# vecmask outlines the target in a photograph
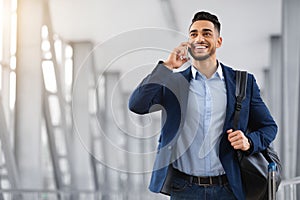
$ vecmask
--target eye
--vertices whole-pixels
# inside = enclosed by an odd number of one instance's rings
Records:
[[[192,37],[196,37],[198,35],[195,33],[191,33],[190,36]]]
[[[210,32],[206,32],[202,35],[208,37],[212,35]]]

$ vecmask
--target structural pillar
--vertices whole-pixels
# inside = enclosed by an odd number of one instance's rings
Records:
[[[283,125],[282,130],[284,135],[283,139],[284,157],[283,155],[284,178],[291,178],[296,176],[297,155],[297,149],[300,147],[297,143],[299,135],[298,115],[299,105],[299,72],[300,74],[299,65],[299,43],[300,39],[299,35],[300,29],[299,25],[300,17],[300,1],[298,0],[282,0],[283,6],[283,21],[283,27],[282,31],[283,35],[283,91],[282,95],[283,97]]]
[[[269,75],[269,82],[270,80],[269,87],[269,91],[266,92],[269,94],[269,106],[273,116],[278,126],[278,133],[274,142],[275,147],[276,149],[279,153],[281,158],[283,158],[284,154],[282,146],[283,145],[282,141],[282,137],[284,137],[283,132],[282,134],[283,122],[282,114],[283,110],[283,104],[282,106],[283,98],[282,94],[283,92],[283,81],[282,74],[283,70],[282,61],[282,37],[278,35],[273,35],[270,39],[271,45],[271,49]]]
[[[72,143],[72,162],[74,165],[74,186],[78,189],[93,189],[93,182],[91,160],[90,161],[91,142],[90,117],[89,110],[89,94],[90,84],[93,84],[92,68],[93,67],[93,57],[89,55],[93,47],[93,44],[89,42],[75,42],[71,44],[73,48],[74,70],[74,78],[72,100],[72,105],[74,133]]]
[[[122,98],[122,90],[120,87],[120,72],[107,71],[104,73],[105,81],[105,118],[104,135],[106,139],[104,148],[107,154],[105,162],[106,168],[106,178],[107,184],[105,190],[108,191],[108,195],[103,199],[122,199],[122,196],[117,196],[124,193],[123,188],[121,188],[121,176],[120,170],[126,169],[125,162],[125,143],[126,143],[124,135],[120,132],[120,123],[124,114],[123,115]]]
[[[41,145],[41,129],[42,107],[42,82],[41,59],[41,29],[43,21],[43,1],[39,0],[18,0],[18,20],[17,55],[17,61],[16,74],[17,78],[16,93],[16,117],[15,126],[16,136],[15,141],[16,159],[20,177],[20,186],[24,188],[31,188],[38,189],[42,188]]]

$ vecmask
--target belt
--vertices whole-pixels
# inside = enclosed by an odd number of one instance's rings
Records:
[[[195,176],[186,174],[176,169],[174,169],[174,176],[181,178],[190,182],[191,183],[198,184],[196,185],[203,186],[220,185],[224,185],[228,183],[228,180],[226,175],[214,176],[208,176],[204,177],[200,176]]]

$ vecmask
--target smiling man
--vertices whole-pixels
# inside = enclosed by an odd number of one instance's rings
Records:
[[[154,192],[159,192],[171,195],[171,200],[196,199],[227,199],[245,199],[245,194],[242,183],[236,149],[246,154],[251,154],[265,149],[275,138],[277,131],[277,126],[268,109],[261,98],[258,86],[253,75],[249,73],[246,95],[240,114],[239,130],[232,130],[236,99],[235,98],[235,70],[219,62],[216,57],[216,50],[222,46],[222,39],[220,35],[221,25],[216,16],[203,11],[195,14],[189,29],[189,42],[183,42],[171,52],[167,60],[159,62],[155,68],[140,84],[131,95],[129,102],[130,111],[140,114],[144,114],[161,109],[163,123],[158,146],[158,150],[149,189]],[[189,61],[188,51],[192,58],[192,65],[180,72],[172,72]],[[246,130],[251,130],[246,136]]]

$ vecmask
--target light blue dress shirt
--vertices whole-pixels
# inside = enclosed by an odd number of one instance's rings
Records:
[[[187,174],[198,176],[217,176],[225,173],[219,158],[219,144],[223,130],[226,112],[227,100],[227,96],[225,83],[221,66],[218,64],[217,70],[212,77],[208,79],[193,67],[191,68],[193,77],[190,83],[186,117],[182,132],[177,142],[175,154],[177,160],[173,163],[173,167]]]

